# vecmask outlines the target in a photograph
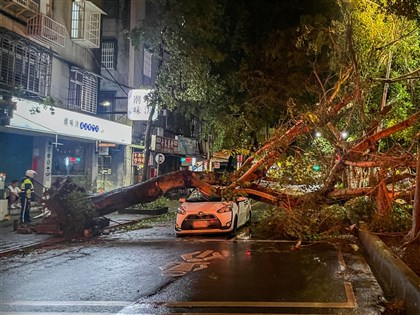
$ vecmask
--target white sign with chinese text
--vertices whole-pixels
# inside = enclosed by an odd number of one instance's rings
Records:
[[[53,114],[49,108],[44,109],[43,106],[35,102],[16,98],[11,99],[16,103],[16,109],[13,113],[13,118],[11,118],[10,127],[20,129],[40,132],[42,133],[58,135],[65,135],[78,138],[103,141],[121,144],[131,144],[132,127],[127,125],[122,124],[73,111],[62,109],[55,106]],[[39,109],[35,114],[31,114],[30,109],[35,108]]]
[[[135,89],[129,91],[128,96],[128,105],[127,109],[128,119],[135,121],[142,120],[148,120],[150,112],[152,107],[148,103],[144,97],[152,91],[149,89]],[[157,112],[156,110],[152,119],[157,119]]]

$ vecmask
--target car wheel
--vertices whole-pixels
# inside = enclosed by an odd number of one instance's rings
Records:
[[[236,215],[235,218],[233,228],[231,232],[228,234],[232,237],[236,235],[237,227],[237,223],[238,219]]]
[[[249,215],[247,222],[247,225],[251,225],[252,221],[251,223],[252,216],[252,212],[250,210]]]

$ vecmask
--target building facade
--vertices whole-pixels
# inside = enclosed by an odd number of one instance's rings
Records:
[[[127,0],[104,0],[103,5],[107,15],[103,16],[101,77],[107,80],[101,80],[100,103],[108,106],[102,109],[105,115],[115,115],[120,120],[128,119],[126,115],[130,90],[146,91],[154,88],[158,69],[158,58],[148,48],[148,42],[142,42],[135,48],[126,35],[128,30],[132,30],[141,24],[144,20],[152,18],[153,14],[149,15],[150,9],[146,0],[131,1]],[[158,108],[151,125],[151,152],[149,161],[144,161],[145,142],[148,114],[132,121],[133,139],[131,147],[131,165],[132,182],[136,182],[173,171],[188,168],[192,170],[203,170],[205,153],[205,148],[198,139],[200,134],[200,122],[196,119],[187,119],[175,111],[171,112],[165,108],[165,104],[161,104],[162,108]],[[147,166],[149,175],[146,179],[141,178],[142,169]],[[160,160],[156,157],[164,155],[164,159]],[[138,95],[143,95],[140,91]]]
[[[157,57],[150,52],[144,42],[135,49],[126,34],[147,17],[147,0],[0,0],[0,173],[5,173],[7,182],[21,178],[27,169],[33,169],[37,172],[35,189],[38,197],[55,181],[64,177],[70,177],[89,192],[93,194],[129,185],[152,177],[181,169],[200,171],[208,169],[206,162],[208,146],[200,140],[200,122],[193,118],[187,119],[175,110],[171,112],[164,108],[159,108],[151,126],[151,153],[149,161],[144,161],[147,120],[129,120],[127,114],[130,91],[141,89],[153,89],[158,69]],[[148,178],[140,177],[143,167],[148,167]]]
[[[33,169],[37,172],[35,189],[38,196],[56,180],[65,176],[69,176],[91,193],[123,186],[127,183],[125,170],[132,138],[132,127],[130,121],[120,121],[114,117],[102,117],[99,102],[101,75],[101,47],[102,19],[106,14],[101,1],[68,0],[0,0],[0,90],[2,125],[0,129],[0,172],[6,173],[7,181],[21,178],[27,169]],[[118,175],[109,178],[113,173]]]

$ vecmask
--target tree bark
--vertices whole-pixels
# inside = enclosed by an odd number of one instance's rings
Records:
[[[415,190],[413,210],[412,221],[412,227],[410,231],[406,237],[406,244],[420,241],[420,143],[417,146],[417,154],[416,177],[416,185]]]
[[[209,194],[220,194],[209,182],[209,177],[205,178],[206,174],[201,174],[189,171],[175,171],[161,176],[152,178],[146,181],[130,186],[117,189],[91,198],[91,200],[95,206],[99,215],[106,215],[121,209],[140,203],[146,203],[155,200],[169,191],[177,188],[198,187]]]
[[[377,214],[382,217],[384,217],[388,216],[391,212],[391,202],[385,182],[386,172],[387,171],[381,168],[378,173],[379,179],[379,180],[376,191],[376,198]]]

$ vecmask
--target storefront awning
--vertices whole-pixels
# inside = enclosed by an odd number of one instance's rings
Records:
[[[10,127],[18,129],[56,135],[61,135],[76,138],[86,139],[126,145],[130,145],[132,140],[132,127],[127,125],[122,124],[77,112],[55,107],[53,113],[49,108],[45,109],[42,105],[32,101],[15,98],[12,99],[16,104],[16,109],[13,113],[13,117],[10,122]],[[35,114],[31,114],[30,109],[38,108]]]

